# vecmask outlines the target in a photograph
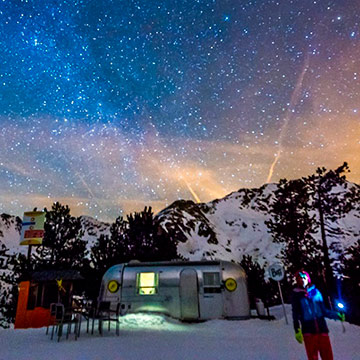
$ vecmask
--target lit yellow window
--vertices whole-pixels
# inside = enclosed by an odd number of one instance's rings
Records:
[[[158,287],[158,277],[156,273],[150,272],[138,273],[137,276],[138,290],[138,294],[143,295],[153,295],[157,293]]]

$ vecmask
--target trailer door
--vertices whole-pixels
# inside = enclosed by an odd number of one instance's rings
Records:
[[[202,271],[202,285],[203,287],[200,298],[200,313],[201,319],[205,319],[220,318],[223,316],[223,296],[221,286],[220,275],[220,271]]]
[[[193,269],[183,269],[180,274],[180,293],[181,315],[182,320],[195,320],[199,319],[199,309],[198,286],[197,272]]]

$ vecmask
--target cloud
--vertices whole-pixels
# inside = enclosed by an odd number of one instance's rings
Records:
[[[12,162],[9,148],[0,155],[0,162],[3,162],[0,178],[4,185],[0,198],[2,211],[19,214],[34,207],[50,207],[53,200],[69,205],[74,215],[89,214],[111,222],[117,216],[143,210],[144,206],[152,206],[155,213],[178,199],[189,199],[207,202],[244,187],[258,187],[265,183],[270,165],[273,161],[277,148],[275,141],[278,137],[277,129],[268,129],[267,134],[253,133],[240,134],[237,142],[185,139],[181,136],[169,138],[160,135],[156,130],[147,131],[141,140],[124,133],[114,126],[102,126],[96,125],[64,129],[54,137],[50,128],[43,129],[41,144],[31,139],[25,139],[29,144],[29,150]],[[360,183],[359,134],[358,117],[334,117],[315,115],[306,119],[306,126],[303,118],[299,117],[290,122],[283,141],[283,154],[274,168],[273,182],[285,178],[292,179],[314,173],[317,167],[335,168],[347,160],[352,171],[348,177],[352,181]],[[23,133],[27,133],[30,125],[10,140],[2,139],[9,145],[20,141]]]

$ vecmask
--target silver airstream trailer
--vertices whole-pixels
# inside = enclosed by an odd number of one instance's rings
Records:
[[[250,317],[250,308],[247,290],[246,275],[243,269],[238,265],[225,261],[203,261],[193,262],[178,261],[174,262],[155,262],[149,263],[132,262],[113,266],[103,276],[99,297],[100,301],[110,302],[112,308],[116,308],[120,303],[123,313],[150,312],[158,312],[186,321],[194,321],[218,318],[246,319]]]

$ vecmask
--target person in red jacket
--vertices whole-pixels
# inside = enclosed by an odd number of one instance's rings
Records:
[[[311,360],[317,360],[319,352],[322,360],[333,360],[333,354],[330,339],[328,334],[329,332],[325,319],[325,317],[333,319],[339,319],[344,322],[344,315],[327,309],[325,307],[322,295],[318,289],[311,282],[309,274],[305,271],[298,271],[295,275],[297,283],[297,287],[293,290],[292,305],[293,322],[295,331],[295,338],[300,343],[304,342],[308,359]]]

